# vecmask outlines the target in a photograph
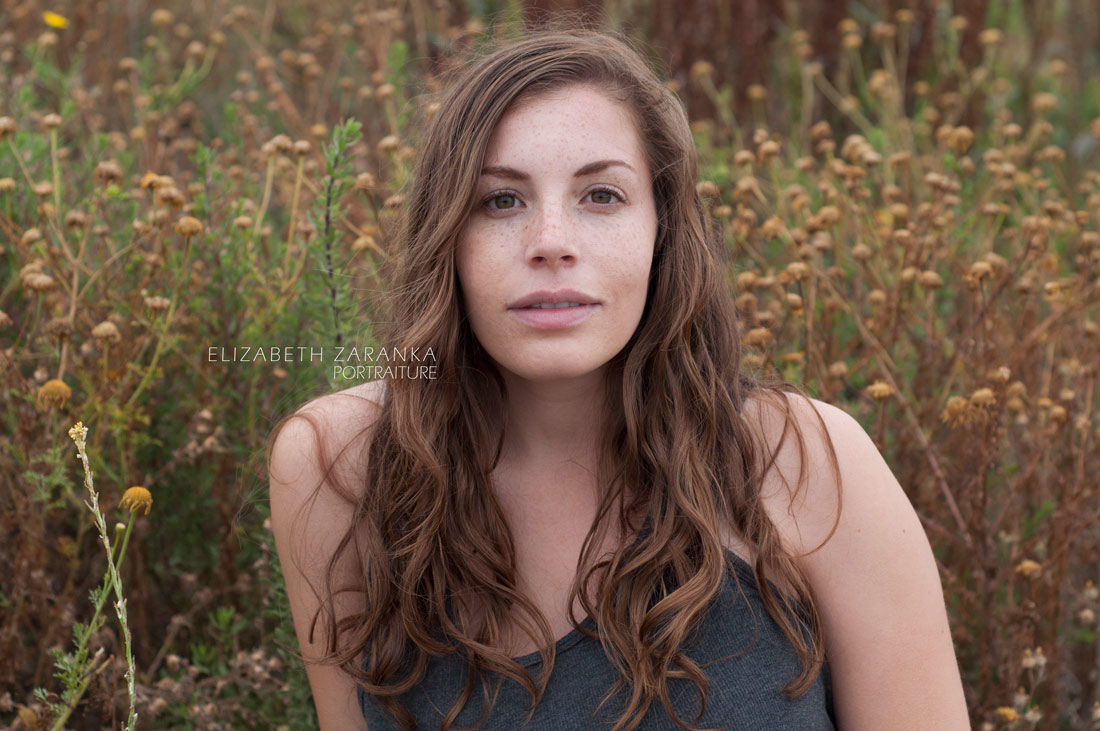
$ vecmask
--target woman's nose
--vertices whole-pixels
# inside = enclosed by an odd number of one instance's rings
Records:
[[[579,252],[575,228],[570,214],[564,204],[543,205],[534,218],[527,255],[528,261],[533,264],[551,266],[568,265],[574,263]]]

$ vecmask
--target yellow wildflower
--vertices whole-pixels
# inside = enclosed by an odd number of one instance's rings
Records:
[[[1019,714],[1012,708],[1007,706],[1003,706],[996,709],[996,713],[1001,720],[1011,723],[1019,719]]]
[[[52,28],[63,29],[67,27],[69,21],[64,16],[50,11],[45,11],[42,15],[43,21]]]
[[[71,427],[68,433],[70,437],[73,441],[82,441],[86,439],[88,429],[83,425],[82,421],[78,421],[73,427]]]
[[[133,486],[126,490],[120,503],[120,507],[135,512],[144,507],[144,514],[148,514],[154,501],[149,490],[140,486]]]
[[[57,379],[50,379],[39,388],[37,394],[37,401],[40,407],[45,408],[49,406],[56,405],[63,407],[65,403],[71,396],[71,388],[61,380]]]

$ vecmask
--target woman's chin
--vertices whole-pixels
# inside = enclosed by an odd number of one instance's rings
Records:
[[[543,362],[536,365],[516,365],[514,369],[505,366],[503,370],[511,373],[513,377],[532,383],[546,384],[551,383],[582,380],[599,376],[605,367],[606,363],[579,363],[575,362],[561,363],[551,363]]]

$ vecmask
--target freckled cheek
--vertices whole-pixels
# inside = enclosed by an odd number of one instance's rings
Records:
[[[600,269],[613,276],[613,285],[621,298],[638,299],[644,300],[653,259],[653,245],[647,232],[640,230],[633,234],[610,242]]]
[[[462,289],[464,302],[469,314],[489,313],[498,308],[496,304],[504,302],[507,293],[500,290],[501,285],[506,281],[504,267],[501,256],[500,243],[484,236],[479,237],[475,234],[467,240],[460,242],[456,255],[456,265]]]

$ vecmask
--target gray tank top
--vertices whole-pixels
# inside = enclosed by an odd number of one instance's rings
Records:
[[[700,690],[690,679],[668,678],[669,695],[680,719],[699,728],[764,729],[812,731],[836,729],[830,676],[827,660],[807,693],[792,701],[781,690],[800,673],[799,658],[785,634],[763,606],[751,566],[727,549],[739,581],[737,585],[727,570],[722,586],[696,630],[684,642],[681,648],[709,678],[707,706],[699,722],[693,721],[701,706]],[[629,689],[623,689],[591,716],[619,675],[607,658],[599,641],[574,629],[557,641],[555,665],[544,695],[527,725],[523,725],[532,698],[518,682],[505,676],[484,731],[527,729],[534,731],[569,731],[587,729],[611,729],[629,702]],[[414,716],[417,730],[436,730],[465,687],[467,668],[459,656],[430,657],[422,681],[399,699]],[[357,697],[369,731],[399,729],[394,717],[359,687]],[[638,728],[649,731],[679,729],[658,698],[649,708]],[[472,728],[484,710],[481,683],[475,683],[468,701],[456,720],[461,728]],[[528,670],[537,687],[542,669],[538,651],[513,659]],[[490,693],[496,688],[497,676],[484,672]],[[588,616],[579,624],[594,632],[598,625]],[[636,547],[650,527],[648,521],[634,542]],[[795,604],[805,621],[805,607]],[[778,595],[779,589],[769,580],[770,587]]]

